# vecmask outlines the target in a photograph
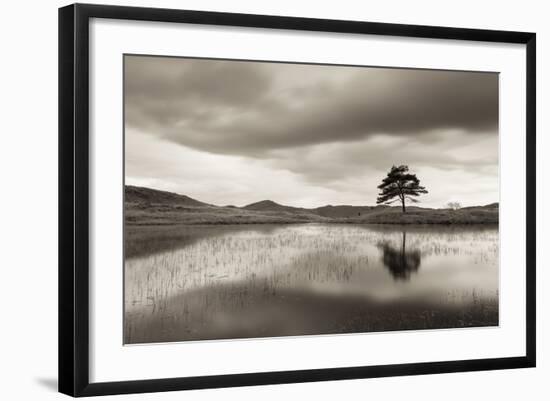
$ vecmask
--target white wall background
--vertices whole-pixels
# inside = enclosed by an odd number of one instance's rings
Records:
[[[1,22],[0,98],[2,107],[0,145],[0,212],[1,257],[0,304],[2,316],[0,328],[0,398],[7,400],[45,400],[66,398],[56,393],[57,357],[57,8],[68,3],[56,0],[32,1],[3,3]],[[514,400],[518,399],[545,400],[550,399],[550,349],[547,344],[550,297],[544,291],[550,284],[550,276],[545,270],[546,259],[550,256],[548,245],[550,216],[541,206],[550,201],[550,190],[544,187],[550,164],[544,157],[550,150],[550,140],[542,134],[550,129],[550,119],[545,111],[550,107],[550,81],[546,72],[550,69],[550,26],[545,2],[533,0],[508,2],[492,0],[443,2],[435,0],[357,2],[342,0],[329,2],[286,0],[263,2],[248,0],[201,0],[121,1],[109,0],[112,4],[194,9],[311,17],[512,30],[536,31],[538,44],[538,108],[538,261],[538,368],[532,369],[317,383],[126,396],[117,399],[175,400],[184,397],[189,400],[269,400],[313,398],[317,400],[350,399],[464,400],[469,399]]]

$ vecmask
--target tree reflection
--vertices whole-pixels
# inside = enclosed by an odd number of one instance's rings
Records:
[[[399,280],[406,281],[410,280],[412,273],[415,273],[419,270],[421,262],[421,252],[417,249],[406,250],[406,232],[403,230],[402,237],[402,242],[401,247],[396,247],[388,242],[383,242],[378,245],[382,252],[382,259],[383,263],[395,280]]]

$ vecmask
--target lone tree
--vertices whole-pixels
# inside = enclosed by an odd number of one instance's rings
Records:
[[[450,202],[446,204],[449,209],[456,210],[460,209],[462,207],[460,203],[458,202]]]
[[[377,204],[390,204],[397,201],[401,201],[402,207],[402,212],[406,213],[405,201],[408,200],[414,203],[418,203],[418,199],[413,198],[429,192],[422,186],[420,186],[420,181],[415,174],[408,173],[409,169],[407,165],[401,165],[399,167],[393,166],[390,171],[377,188],[381,190],[377,199]]]

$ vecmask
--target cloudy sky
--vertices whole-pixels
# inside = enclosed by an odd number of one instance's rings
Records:
[[[139,56],[125,56],[125,143],[126,183],[180,193],[208,203],[239,206],[266,199],[293,206],[313,207],[329,204],[374,205],[378,191],[376,187],[392,165],[407,164],[430,192],[420,197],[420,206],[443,207],[448,201],[459,201],[465,206],[498,202],[498,74],[483,73],[290,64]]]

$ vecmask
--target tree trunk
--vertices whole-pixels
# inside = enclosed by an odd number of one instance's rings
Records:
[[[405,273],[407,269],[406,252],[406,233],[407,232],[403,231],[402,236],[402,243],[401,262],[401,267]]]
[[[406,213],[405,203],[405,199],[404,197],[401,199],[402,203],[402,212],[405,213]]]

